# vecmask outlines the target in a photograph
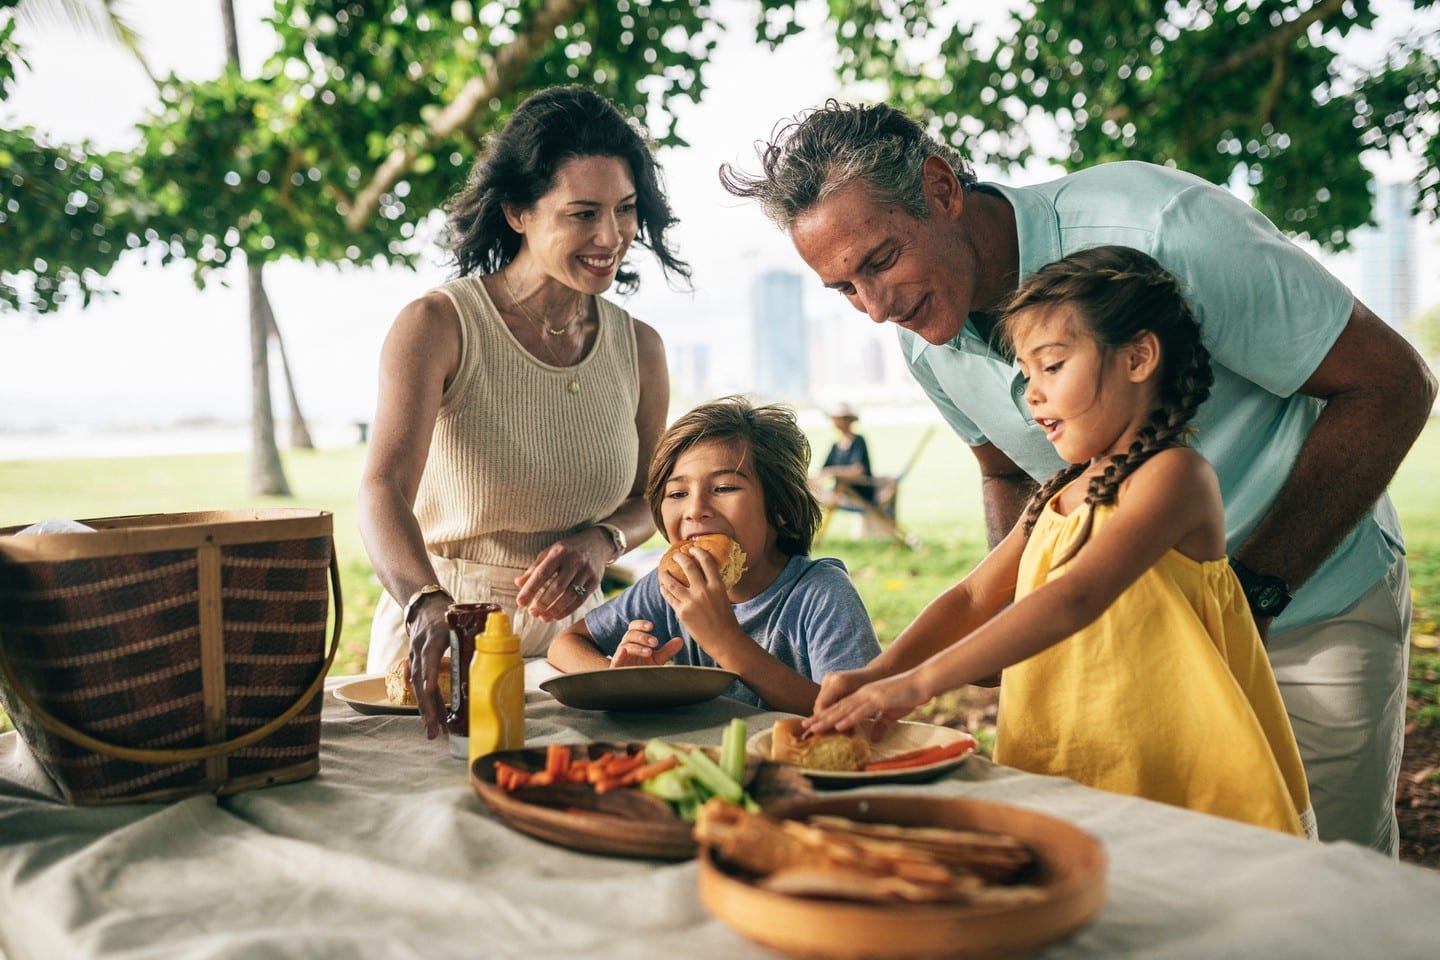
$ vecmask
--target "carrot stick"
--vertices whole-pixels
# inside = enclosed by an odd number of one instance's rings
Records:
[[[675,767],[678,763],[678,757],[672,756],[652,763],[640,765],[624,774],[620,779],[620,786],[631,786],[652,778]]]
[[[502,761],[497,761],[494,766],[497,786],[508,791],[512,791],[518,787],[526,785],[530,777],[529,773]]]
[[[562,744],[552,744],[547,747],[545,770],[553,778],[562,777],[570,765],[570,748]]]
[[[946,745],[922,748],[888,758],[867,763],[864,768],[867,772],[885,771],[923,766],[964,755],[974,749],[974,741],[963,738]]]
[[[622,775],[628,773],[645,765],[645,757],[642,752],[627,756],[615,756],[610,768],[614,773]]]
[[[630,771],[644,764],[645,759],[643,754],[626,755],[612,754],[606,754],[591,763],[591,768],[586,778],[591,784],[608,779],[616,779],[623,776]]]

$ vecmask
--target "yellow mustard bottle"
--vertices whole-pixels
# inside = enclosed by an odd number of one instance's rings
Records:
[[[484,629],[475,639],[475,651],[470,667],[468,760],[472,767],[476,758],[500,750],[521,749],[524,745],[524,665],[518,636],[513,633],[509,616],[503,611],[495,611],[487,617]]]

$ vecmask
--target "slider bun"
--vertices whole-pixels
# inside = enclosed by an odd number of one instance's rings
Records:
[[[723,583],[727,589],[734,587],[744,574],[747,556],[735,540],[724,534],[703,534],[688,540],[675,541],[660,560],[659,569],[670,574],[688,586],[688,579],[675,558],[676,552],[695,546],[704,550],[714,558],[719,568]]]
[[[417,705],[417,700],[412,683],[408,657],[398,661],[390,667],[385,677],[387,699],[392,703],[399,705]],[[450,659],[448,653],[442,661],[438,681],[442,701],[449,703],[451,695],[451,680]]]
[[[814,770],[853,772],[863,770],[871,755],[867,734],[858,729],[847,732],[834,731],[823,734],[811,734],[803,728],[801,718],[786,718],[777,722],[772,731],[771,759],[776,761]]]

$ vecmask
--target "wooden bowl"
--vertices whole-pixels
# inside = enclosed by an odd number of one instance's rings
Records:
[[[1027,809],[974,799],[877,794],[783,802],[766,811],[771,815],[799,820],[814,814],[837,815],[860,821],[963,829],[1007,834],[1027,844],[1037,856],[1039,870],[1034,882],[1042,888],[1043,900],[1022,904],[956,904],[864,903],[778,894],[756,886],[748,875],[725,864],[715,852],[702,845],[698,855],[699,897],[709,911],[743,936],[790,957],[840,960],[996,957],[1027,953],[1071,935],[1097,915],[1106,897],[1105,854],[1098,839],[1065,822]]]

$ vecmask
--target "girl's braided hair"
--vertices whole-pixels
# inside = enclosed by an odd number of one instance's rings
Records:
[[[1013,348],[1019,314],[1040,306],[1072,304],[1103,352],[1123,347],[1148,331],[1154,333],[1160,345],[1159,405],[1127,451],[1114,455],[1102,473],[1090,479],[1084,503],[1091,506],[1083,531],[1057,567],[1071,559],[1091,534],[1095,505],[1114,503],[1121,483],[1152,456],[1166,448],[1184,445],[1193,429],[1188,425],[1207,396],[1213,379],[1208,353],[1200,341],[1199,330],[1176,278],[1145,253],[1129,247],[1111,245],[1083,250],[1047,265],[1026,279],[1006,306],[997,333]],[[1045,504],[1089,466],[1082,463],[1068,466],[1047,481],[1033,494],[1023,514],[1023,532],[1028,538]]]

